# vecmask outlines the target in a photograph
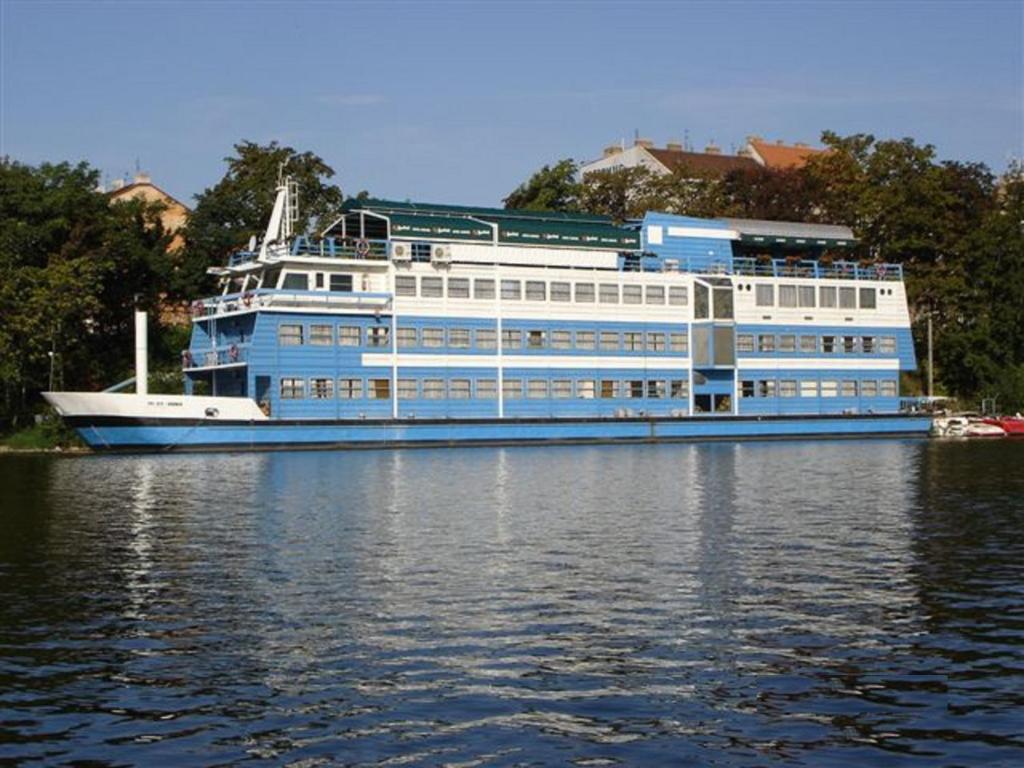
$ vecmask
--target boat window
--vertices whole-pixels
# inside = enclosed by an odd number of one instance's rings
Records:
[[[575,283],[575,301],[583,303],[593,303],[595,299],[595,291],[593,283]]]
[[[625,398],[634,399],[642,399],[644,395],[644,380],[628,380],[624,382],[623,395]]]
[[[569,302],[571,299],[571,290],[570,283],[566,282],[552,282],[550,285],[550,300],[556,302]]]
[[[411,256],[411,260],[415,262],[430,262],[431,258],[431,243],[413,242],[410,248]]]
[[[774,286],[770,284],[758,284],[756,287],[756,306],[774,306]]]
[[[665,352],[666,344],[665,340],[666,334],[662,332],[648,332],[646,338],[646,349],[650,352]]]
[[[301,399],[305,397],[305,383],[304,379],[298,378],[281,378],[280,383],[281,399]]]
[[[418,394],[418,383],[416,379],[402,378],[397,379],[397,395],[399,400],[417,399]]]
[[[521,282],[517,280],[501,280],[501,296],[502,300],[521,300]]]
[[[864,397],[876,397],[878,393],[878,382],[873,380],[866,380],[861,382],[861,395]]]
[[[448,330],[448,343],[450,347],[457,348],[470,348],[470,330],[461,328],[453,328]]]
[[[652,286],[650,285],[646,287],[646,303],[648,304],[665,305],[665,290],[664,286]]]
[[[533,399],[540,399],[548,397],[548,382],[544,379],[530,379],[528,382],[527,397]]]
[[[857,347],[858,337],[850,336],[843,336],[843,352],[847,354],[852,354],[858,351]]]
[[[395,290],[397,296],[407,296],[414,297],[417,295],[416,286],[416,277],[408,275],[401,275],[395,277]]]
[[[708,319],[710,312],[710,292],[709,287],[701,283],[694,283],[694,317],[697,319]]]
[[[713,337],[714,347],[713,349],[715,365],[728,365],[730,366],[735,364],[735,355],[734,344],[735,336],[731,327],[725,327],[715,326],[713,329]]]
[[[576,382],[576,397],[580,399],[595,399],[595,380],[589,379],[581,379]]]
[[[815,353],[817,350],[817,340],[816,336],[810,335],[800,335],[800,351],[803,353]]]
[[[874,309],[877,307],[876,298],[876,288],[860,288],[860,307],[863,309]]]
[[[333,378],[312,378],[310,381],[310,394],[313,399],[334,399],[333,388]]]
[[[757,392],[759,397],[776,397],[776,381],[771,379],[768,380],[758,380],[757,385]]]
[[[281,274],[281,268],[276,268],[272,269],[268,269],[264,272],[259,286],[264,289],[273,289],[277,288],[279,278]]]
[[[619,394],[619,383],[615,380],[606,380],[600,380],[600,397],[603,399],[611,399],[616,398]]]
[[[895,397],[897,394],[897,385],[895,380],[882,380],[880,383],[880,393],[882,397]]]
[[[474,279],[474,299],[495,299],[495,281],[492,279]]]
[[[619,286],[616,284],[611,284],[603,283],[599,285],[599,299],[600,303],[613,304],[619,303]]]
[[[333,326],[329,325],[324,325],[314,324],[310,326],[310,344],[317,345],[333,346],[334,342],[333,333]]]
[[[367,338],[368,346],[375,347],[385,347],[389,345],[390,341],[390,328],[387,326],[372,326],[367,329]]]
[[[740,397],[744,399],[749,398],[753,398],[755,395],[755,382],[752,380],[742,380],[740,384]]]
[[[786,398],[797,397],[797,384],[796,380],[779,380],[779,393],[780,397]]]
[[[826,398],[835,398],[838,394],[838,382],[834,380],[821,380],[821,397]]]
[[[839,290],[839,300],[840,308],[847,309],[856,309],[856,290],[852,287],[841,287]]]
[[[571,333],[567,330],[553,330],[551,333],[551,347],[554,349],[572,349],[572,344]]]
[[[745,333],[740,333],[736,335],[736,348],[738,353],[749,353],[754,351],[754,338],[753,334]]]
[[[669,286],[669,305],[684,306],[688,305],[688,290],[686,286]]]
[[[830,286],[823,286],[819,288],[819,305],[823,308],[835,308],[837,305],[837,291],[836,287]]]
[[[424,328],[421,332],[421,342],[423,347],[439,348],[444,346],[444,330],[441,328]]]
[[[734,312],[734,297],[732,287],[727,288],[715,288],[713,292],[714,303],[713,310],[715,319],[732,319]]]
[[[448,278],[448,294],[449,298],[470,298],[470,283],[468,278]]]
[[[502,349],[522,349],[522,332],[518,330],[514,330],[504,329],[502,332]]]
[[[623,286],[622,295],[623,304],[641,304],[643,300],[642,291],[642,286],[636,285],[628,285]]]
[[[484,349],[496,349],[496,331],[492,329],[477,329],[475,332],[475,339],[477,348]]]
[[[367,394],[370,399],[390,399],[391,395],[391,380],[388,378],[375,378],[368,380]]]
[[[417,347],[417,329],[413,327],[399,327],[397,330],[397,344],[399,348]]]
[[[798,289],[799,306],[802,308],[811,308],[815,307],[815,286],[811,285],[801,285]]]
[[[861,340],[862,351],[866,354],[870,354],[875,352],[875,338],[871,336],[864,336]]]
[[[439,298],[443,296],[443,278],[439,277],[423,277],[421,280],[421,296],[425,298]]]
[[[502,382],[502,388],[503,398],[507,400],[522,398],[522,380],[513,378],[511,379],[505,378]]]
[[[879,352],[883,354],[895,354],[896,352],[897,346],[895,337],[891,336],[882,336],[879,340]]]
[[[319,289],[324,288],[324,273],[318,271],[315,275],[315,287]]]
[[[670,381],[671,393],[671,397],[674,399],[688,399],[689,395],[689,382],[685,379],[675,379]]]
[[[340,378],[338,381],[338,397],[341,399],[362,399],[363,381],[361,378]]]
[[[760,334],[758,337],[758,352],[775,352],[775,336],[772,334]]]
[[[540,349],[546,347],[546,331],[533,329],[527,332],[527,347],[531,349]]]
[[[295,346],[303,344],[303,326],[300,324],[280,324],[278,331],[278,341],[281,346]]]
[[[779,306],[790,308],[798,306],[797,287],[793,285],[779,285]]]
[[[643,351],[643,333],[637,332],[625,332],[623,335],[624,347],[626,351]]]
[[[338,342],[339,346],[361,346],[361,328],[358,326],[341,326],[338,330]]]
[[[444,399],[446,394],[445,387],[445,380],[436,378],[423,379],[423,386],[422,390],[424,399]]]
[[[781,334],[778,339],[778,350],[781,352],[796,352],[796,336],[792,334]]]
[[[308,290],[308,275],[304,273],[285,272],[282,288],[285,290],[298,290],[303,291]]]
[[[449,381],[449,398],[462,400],[471,398],[471,384],[469,379],[461,378],[456,378]]]
[[[526,283],[526,299],[532,301],[546,301],[546,284],[542,281],[528,281]]]
[[[497,395],[496,379],[478,379],[476,382],[476,397],[479,399],[496,399]]]
[[[841,396],[846,397],[857,397],[857,382],[853,380],[843,380],[841,383]]]
[[[811,380],[802,380],[800,383],[800,397],[817,397],[818,393],[818,386],[817,381]]]
[[[688,335],[685,333],[671,333],[669,338],[670,342],[670,351],[684,353],[688,352]]]
[[[836,337],[829,335],[822,335],[821,340],[822,352],[827,354],[836,353]]]
[[[600,334],[600,346],[601,350],[610,351],[618,351],[620,348],[620,340],[618,332],[602,331]]]
[[[575,346],[579,349],[595,349],[595,333],[591,331],[577,331],[575,334]]]

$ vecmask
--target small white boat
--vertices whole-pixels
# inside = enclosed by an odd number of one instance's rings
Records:
[[[937,417],[933,419],[931,432],[934,436],[945,437],[1002,437],[1007,434],[1003,428],[995,424],[987,423],[977,414],[954,414]]]

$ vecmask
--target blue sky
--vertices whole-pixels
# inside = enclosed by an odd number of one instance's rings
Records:
[[[134,170],[136,158],[160,186],[185,201],[220,178],[233,142],[276,140],[321,155],[338,173],[337,180],[348,194],[367,189],[376,196],[493,205],[538,167],[565,157],[592,159],[607,144],[639,133],[661,144],[685,136],[699,148],[712,139],[727,151],[749,135],[815,143],[824,129],[932,142],[943,159],[983,161],[998,172],[1024,153],[1024,2],[631,3],[569,2],[551,3],[113,2],[0,0],[0,152],[25,163],[85,159],[112,178]]]

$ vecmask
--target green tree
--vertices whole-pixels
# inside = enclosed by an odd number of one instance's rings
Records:
[[[511,193],[503,201],[506,208],[539,211],[580,211],[580,186],[577,179],[578,167],[572,159],[564,159],[551,166],[545,165]]]

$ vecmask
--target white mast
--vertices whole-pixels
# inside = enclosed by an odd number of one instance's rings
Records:
[[[283,176],[283,163],[279,171],[279,176],[274,205],[271,215],[260,249],[259,261],[267,261],[272,245],[285,245],[293,234],[294,225],[298,219],[298,190],[297,183],[289,176]]]

